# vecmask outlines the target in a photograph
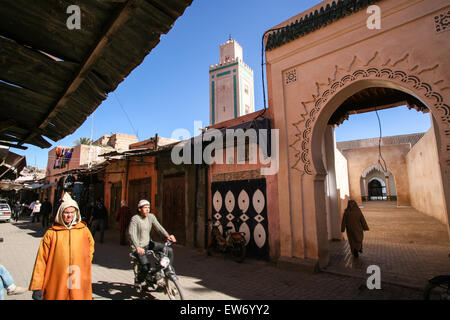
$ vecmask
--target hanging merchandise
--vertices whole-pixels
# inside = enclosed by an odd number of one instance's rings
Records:
[[[61,168],[65,168],[69,162],[71,158],[73,152],[73,148],[68,148],[56,147],[55,151],[56,159],[55,157],[54,169]]]

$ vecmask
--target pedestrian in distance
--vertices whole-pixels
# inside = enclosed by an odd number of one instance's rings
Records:
[[[21,206],[19,201],[15,201],[17,202],[13,205],[13,214],[14,214],[13,218],[17,223],[20,217],[21,207]]]
[[[49,224],[49,215],[51,214],[52,210],[52,205],[47,197],[45,200],[42,204],[41,206],[40,213],[42,220],[42,226],[43,228],[47,228]]]
[[[33,300],[92,300],[92,290],[91,269],[94,250],[94,241],[90,232],[85,223],[81,221],[80,211],[77,203],[66,193],[60,206],[56,214],[55,221],[52,227],[47,230],[42,239],[39,247],[29,288],[33,293]]]
[[[120,245],[127,245],[127,241],[128,227],[130,223],[132,216],[130,208],[126,205],[126,201],[122,199],[121,203],[121,207],[116,211],[115,216],[116,221],[118,222],[120,235]]]
[[[6,288],[7,294],[8,295],[17,295],[22,294],[28,291],[26,288],[20,287],[16,285],[13,278],[6,268],[2,265],[0,263],[0,300],[4,300],[4,291]]]
[[[36,201],[32,201],[27,207],[29,211],[29,215],[31,223],[32,222],[34,222],[34,212],[33,214],[34,207],[36,203]]]
[[[92,214],[90,218],[89,224],[91,225],[90,229],[92,234],[92,236],[95,240],[95,234],[98,229],[100,229],[100,243],[103,243],[104,237],[104,233],[106,222],[106,221],[108,214],[106,209],[101,200],[96,200],[96,204],[92,210]]]
[[[41,204],[39,200],[37,200],[34,202],[34,206],[32,203],[30,206],[30,210],[32,206],[32,211],[31,216],[32,214],[32,220],[30,221],[34,223],[36,219],[36,223],[37,222],[41,221],[39,219],[40,214]]]
[[[341,232],[346,231],[347,236],[352,254],[357,258],[362,251],[362,244],[364,236],[364,231],[369,231],[369,228],[361,210],[355,200],[350,199],[348,202],[348,205],[344,212],[341,227]]]

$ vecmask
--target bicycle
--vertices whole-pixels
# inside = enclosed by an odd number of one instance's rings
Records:
[[[244,261],[246,254],[246,249],[245,232],[232,232],[233,227],[227,226],[224,227],[226,233],[225,238],[221,233],[219,228],[220,224],[218,221],[212,225],[211,236],[211,241],[208,247],[207,251],[208,255],[211,255],[213,251],[223,253],[230,253],[232,257],[235,261],[240,263]]]

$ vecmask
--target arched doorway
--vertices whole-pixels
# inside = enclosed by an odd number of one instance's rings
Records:
[[[375,164],[365,169],[361,175],[360,181],[361,187],[361,198],[363,203],[367,201],[397,201],[397,190],[395,184],[395,180],[393,174],[387,169]]]
[[[335,97],[330,99],[328,103],[324,107],[316,119],[315,126],[312,126],[313,133],[312,134],[312,139],[311,148],[313,168],[312,174],[314,177],[314,172],[317,172],[316,177],[320,174],[322,174],[323,170],[328,170],[328,166],[323,162],[324,154],[323,156],[324,149],[323,147],[319,149],[319,147],[314,143],[319,144],[320,135],[315,136],[315,133],[318,133],[320,126],[326,127],[330,125],[330,119],[336,119],[336,114],[339,113],[339,109],[350,99],[354,99],[355,95],[357,96],[360,92],[366,90],[359,87],[360,83],[355,83],[356,93],[350,94],[342,103],[333,105],[333,99],[339,97],[340,92],[337,93]],[[370,167],[361,175],[358,178],[364,181],[365,186],[367,186],[367,199],[365,199],[369,201],[380,200],[388,200],[388,193],[390,196],[390,191],[388,190],[389,184],[389,175],[386,171],[382,172],[377,166]],[[434,137],[434,148],[440,151],[439,144],[439,132],[440,130],[438,120],[437,122],[434,115],[432,118],[433,124],[432,128]],[[332,106],[334,108],[333,112],[327,111],[333,114],[327,119],[321,119],[322,116],[327,117],[325,108]],[[440,174],[439,179],[444,179],[445,175],[445,170],[442,170],[442,161],[438,170]],[[394,171],[399,172],[400,169],[395,167],[396,162],[392,159],[389,159],[390,166],[394,168]],[[392,107],[395,102],[388,99],[384,101],[388,106]],[[324,145],[323,139],[326,139],[326,131],[327,130],[323,129],[322,138],[321,144]],[[403,239],[396,237],[397,235],[393,234],[393,241],[398,241],[400,244]],[[430,182],[433,183],[435,182],[443,187],[446,181],[436,181],[438,180]],[[447,201],[446,200],[443,188],[441,188],[442,196],[442,201],[444,202]],[[448,225],[448,216],[446,216],[444,220],[442,226]],[[336,262],[333,261],[333,256],[332,247],[330,247],[331,261],[332,264]],[[321,215],[330,214],[330,212],[323,212],[321,213],[316,211],[316,214],[323,214]],[[344,265],[348,265],[350,257],[346,256],[347,261],[345,263],[342,261]],[[421,102],[421,104],[418,109],[425,108],[427,107]],[[318,199],[322,198],[319,191],[316,195]],[[433,237],[432,235],[424,241],[429,240],[433,241]],[[392,212],[391,208],[383,208],[387,210],[386,212]],[[321,159],[319,159],[319,156],[314,153],[319,151]],[[333,232],[328,225],[328,233]],[[435,241],[441,241],[442,244],[444,240],[441,238]],[[373,261],[378,260],[372,255]],[[344,112],[352,112],[352,110],[347,110]],[[379,101],[379,95],[375,100]],[[381,106],[377,105],[374,105],[375,108]],[[359,260],[356,261],[360,263],[363,260]],[[377,83],[377,85],[382,85],[382,83]],[[402,186],[400,187],[404,189],[408,189]],[[443,203],[443,208],[445,208],[445,203]],[[316,188],[315,190],[320,190],[320,188]],[[350,261],[354,263],[355,259]],[[390,82],[387,81],[385,85],[386,85]],[[361,195],[363,194],[361,187]],[[371,212],[369,208],[367,212]],[[385,220],[388,216],[384,216]],[[407,239],[407,235],[403,238]],[[410,95],[410,94],[405,92],[405,94]],[[324,197],[325,202],[327,197]],[[371,175],[368,175],[370,171]],[[376,176],[378,174],[381,176]],[[406,178],[408,175],[406,173]],[[334,219],[337,220],[337,217]],[[401,90],[395,89],[399,91]],[[429,164],[430,166],[433,164]],[[426,181],[422,181],[423,183]],[[404,196],[407,198],[408,196]]]
[[[372,179],[368,184],[368,196],[369,194],[368,200],[387,200],[387,196],[385,182],[381,180],[378,178],[372,178]]]

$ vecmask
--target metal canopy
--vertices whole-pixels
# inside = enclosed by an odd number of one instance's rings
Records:
[[[0,13],[0,144],[11,147],[26,149],[25,144],[30,144],[45,148],[52,146],[44,137],[57,141],[74,132],[100,104],[150,52],[159,43],[161,34],[166,34],[172,27],[176,20],[192,2],[192,0],[94,0],[87,1],[73,0],[43,0],[37,1],[15,0],[13,1],[2,1]],[[78,5],[81,11],[80,20],[81,29],[68,30],[67,21],[71,14],[66,12],[69,5]]]

